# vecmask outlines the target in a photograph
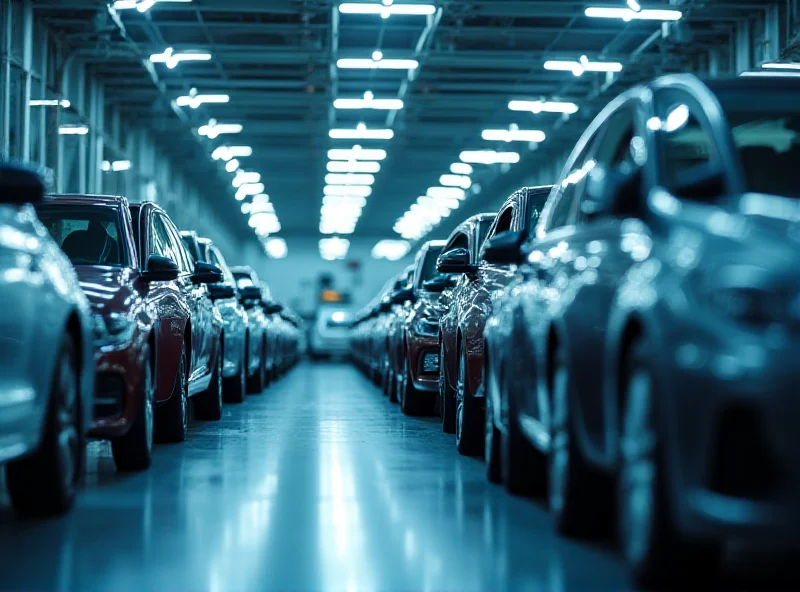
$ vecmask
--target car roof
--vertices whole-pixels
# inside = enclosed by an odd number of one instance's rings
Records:
[[[123,206],[127,206],[128,202],[126,198],[121,196],[100,195],[86,194],[49,194],[45,196],[45,202],[51,203],[56,202],[66,204],[71,204],[90,205],[112,207]]]

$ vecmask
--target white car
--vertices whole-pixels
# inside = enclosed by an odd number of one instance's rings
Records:
[[[7,485],[13,507],[22,515],[47,515],[64,513],[72,507],[83,468],[85,435],[90,423],[93,409],[95,369],[92,328],[89,306],[70,263],[39,221],[30,203],[42,200],[44,185],[37,173],[12,165],[1,165],[0,170],[0,464],[5,464]]]
[[[308,346],[309,355],[313,358],[334,357],[342,357],[348,355],[350,351],[350,340],[349,331],[353,320],[353,316],[350,310],[335,306],[321,306],[318,311],[316,321],[311,329]]]

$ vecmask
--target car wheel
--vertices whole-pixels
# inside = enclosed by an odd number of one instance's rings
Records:
[[[675,532],[666,494],[666,474],[661,460],[659,431],[656,419],[656,386],[648,366],[643,342],[633,344],[626,357],[621,384],[624,392],[620,440],[620,466],[618,472],[617,490],[618,494],[617,529],[620,547],[637,587],[651,588],[667,582],[674,583],[684,574],[690,574],[692,582],[712,580],[718,570],[723,549],[720,543],[700,541],[686,541]]]
[[[417,416],[423,414],[421,395],[414,386],[407,360],[405,359],[402,372],[404,377],[400,399],[400,404],[402,412],[406,415],[411,416]]]
[[[223,379],[223,397],[225,402],[234,403],[243,403],[246,397],[247,388],[246,384],[247,376],[247,352],[245,347],[239,370],[235,376]]]
[[[119,471],[143,471],[151,466],[154,428],[154,391],[152,373],[152,360],[149,347],[141,354],[145,361],[138,395],[136,416],[126,435],[112,440],[112,454]]]
[[[443,342],[440,346],[439,396],[439,401],[442,423],[442,429],[444,433],[452,434],[456,432],[456,396],[447,378],[447,372],[445,350]]]
[[[391,403],[397,403],[398,399],[397,384],[398,384],[397,377],[397,373],[396,373],[390,369],[388,379],[388,383],[387,387],[388,393],[388,398]]]
[[[487,358],[485,373],[486,405],[485,422],[485,433],[484,454],[486,475],[488,480],[493,483],[500,483],[502,479],[501,452],[501,435],[496,426],[494,402],[495,400],[497,386],[496,379]]]
[[[247,375],[247,394],[260,394],[263,390],[265,386],[264,383],[264,362],[263,351],[258,355],[259,364],[258,369],[251,375]],[[249,368],[249,358],[248,360],[248,370]]]
[[[19,514],[26,516],[43,516],[63,514],[73,506],[78,482],[80,478],[85,444],[81,423],[80,396],[77,358],[73,341],[67,336],[60,348],[53,375],[43,438],[37,451],[31,455],[8,463],[6,470],[6,481],[12,505]]]
[[[178,367],[174,386],[170,397],[164,405],[157,409],[156,416],[156,434],[160,442],[176,443],[184,441],[188,431],[189,413],[188,380],[188,361],[185,347],[182,351]]]
[[[579,536],[586,535],[595,530],[598,516],[591,511],[600,505],[601,492],[596,479],[587,466],[578,447],[574,431],[569,391],[570,385],[566,354],[562,347],[557,347],[553,361],[551,393],[552,407],[551,444],[548,459],[547,481],[549,506],[557,531],[566,536]]]
[[[197,419],[215,421],[221,419],[222,415],[223,397],[223,383],[224,353],[222,340],[219,342],[214,366],[214,370],[208,388],[196,398],[195,405],[195,412]]]
[[[467,456],[474,456],[482,454],[483,441],[481,428],[483,423],[480,413],[480,400],[467,392],[467,357],[465,344],[462,344],[459,360],[459,376],[456,391],[456,444],[459,454]]]

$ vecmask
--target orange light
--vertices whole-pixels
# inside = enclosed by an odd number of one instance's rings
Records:
[[[323,290],[321,297],[321,301],[328,303],[335,302],[339,302],[343,299],[341,295],[338,291],[332,290]]]

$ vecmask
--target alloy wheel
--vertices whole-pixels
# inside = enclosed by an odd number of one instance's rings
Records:
[[[459,371],[456,389],[456,437],[457,441],[461,440],[463,432],[463,425],[464,403],[465,393],[466,371],[466,364],[463,355],[459,358]]]
[[[551,511],[558,512],[563,509],[570,464],[568,377],[568,373],[565,361],[562,356],[558,355],[553,377],[552,394],[552,433],[549,469],[549,493],[548,498]]]
[[[145,365],[144,384],[143,392],[144,400],[144,424],[146,443],[148,452],[152,450],[154,438],[154,414],[153,401],[154,391],[152,383],[152,371],[151,364],[148,360]]]
[[[182,355],[179,371],[180,371],[181,389],[181,412],[184,431],[188,429],[189,418],[188,407],[188,378],[186,370],[186,356],[185,351]]]
[[[56,409],[57,425],[58,461],[61,467],[61,477],[68,490],[75,483],[79,465],[80,443],[78,409],[78,400],[77,379],[70,356],[65,356],[60,360]]]

